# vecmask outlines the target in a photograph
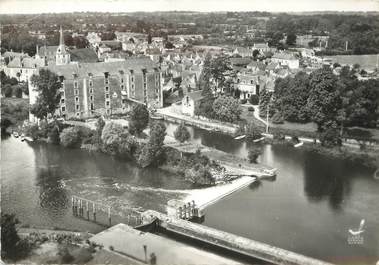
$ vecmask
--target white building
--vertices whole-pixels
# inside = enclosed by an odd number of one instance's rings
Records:
[[[276,53],[272,56],[271,61],[274,62],[278,63],[282,66],[287,66],[291,69],[295,69],[299,68],[299,59],[295,57],[292,53],[280,52],[281,53]]]

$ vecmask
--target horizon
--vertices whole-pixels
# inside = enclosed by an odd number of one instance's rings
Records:
[[[258,0],[236,0],[232,1],[226,0],[204,0],[200,1],[182,0],[178,1],[170,0],[92,0],[36,0],[32,1],[24,0],[0,0],[0,14],[7,15],[13,15],[21,14],[25,15],[32,14],[53,14],[83,12],[118,13],[134,13],[143,12],[147,13],[162,12],[199,12],[203,13],[216,12],[259,12],[282,13],[333,12],[379,12],[379,0],[320,0],[316,1],[312,0],[267,0],[263,3]]]

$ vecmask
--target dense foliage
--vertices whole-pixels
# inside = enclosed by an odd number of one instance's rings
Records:
[[[115,155],[131,158],[136,148],[136,141],[134,137],[129,133],[127,129],[123,127],[119,124],[112,122],[110,122],[104,125],[101,138],[103,144],[103,148],[105,152],[110,154]]]
[[[212,108],[214,112],[216,119],[227,122],[233,122],[238,121],[242,112],[242,110],[238,100],[232,97],[224,96],[219,96],[213,103]]]
[[[182,122],[177,128],[174,133],[174,135],[175,139],[182,143],[186,141],[190,138],[190,134],[184,123]]]
[[[149,114],[147,109],[145,105],[140,104],[136,104],[133,108],[130,114],[130,120],[129,129],[131,133],[135,134],[139,134],[147,127],[149,120]]]
[[[166,135],[166,128],[163,122],[152,122],[150,126],[150,134],[149,141],[143,146],[141,150],[138,158],[138,162],[141,167],[146,167],[152,165],[158,165],[163,162],[164,156],[163,142]]]
[[[40,69],[38,75],[34,75],[30,78],[32,83],[36,88],[38,92],[38,96],[36,102],[32,107],[31,111],[37,118],[42,119],[46,119],[48,115],[53,115],[58,107],[61,95],[59,91],[61,84],[57,75],[49,70],[47,69]]]

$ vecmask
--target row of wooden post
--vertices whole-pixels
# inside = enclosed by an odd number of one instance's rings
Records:
[[[89,219],[90,221],[90,204],[92,204],[92,207],[93,221],[97,222],[96,221],[97,208],[95,202],[91,202],[87,200],[83,199],[73,196],[72,199],[72,207],[73,215],[76,216],[84,218],[86,217],[88,221]],[[111,214],[110,207],[108,207],[108,223],[110,227],[111,225]]]
[[[186,203],[182,206],[178,207],[177,212],[177,217],[181,219],[189,219],[193,217],[194,215],[195,207],[195,203],[194,201]]]

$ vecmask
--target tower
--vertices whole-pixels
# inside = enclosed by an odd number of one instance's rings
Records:
[[[66,47],[64,43],[64,39],[62,27],[60,27],[60,38],[59,45],[56,52],[56,65],[62,65],[69,64],[70,62],[70,54],[67,52]]]

